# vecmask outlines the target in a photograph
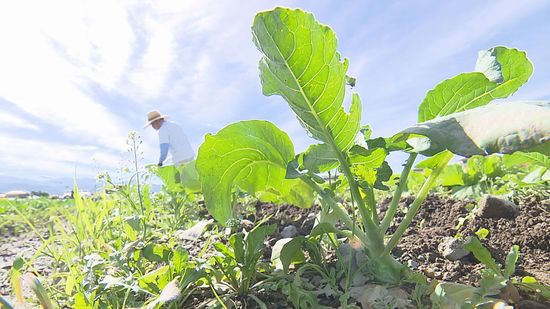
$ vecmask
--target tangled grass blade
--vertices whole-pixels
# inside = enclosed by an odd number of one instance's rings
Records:
[[[0,308],[4,308],[4,307],[8,309],[14,309],[14,308],[11,304],[11,303],[1,296],[0,297]]]
[[[45,290],[40,281],[37,277],[30,273],[25,273],[22,277],[23,284],[31,288],[37,297],[40,303],[44,309],[52,309],[54,308]]]

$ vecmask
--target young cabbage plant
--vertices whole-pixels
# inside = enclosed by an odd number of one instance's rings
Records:
[[[253,40],[262,55],[259,66],[263,95],[279,95],[284,98],[307,133],[319,142],[297,156],[287,134],[268,121],[256,120],[241,121],[227,126],[214,135],[208,134],[198,151],[197,167],[207,208],[216,220],[224,225],[233,215],[232,192],[237,188],[265,200],[284,202],[303,207],[311,205],[313,191],[319,197],[322,205],[320,219],[322,223],[333,223],[338,220],[361,241],[376,279],[385,282],[396,282],[402,278],[405,267],[390,255],[443,169],[455,154],[467,156],[535,149],[547,155],[550,145],[549,102],[528,102],[487,104],[494,99],[508,97],[527,81],[532,71],[532,65],[523,52],[505,47],[496,47],[480,53],[475,72],[465,73],[444,81],[429,92],[419,108],[419,124],[410,127],[390,138],[369,139],[366,148],[354,143],[360,128],[362,106],[358,94],[352,93],[349,111],[345,111],[343,105],[346,90],[348,61],[338,54],[336,36],[330,27],[318,23],[312,14],[296,9],[276,8],[256,15],[252,28]],[[386,243],[385,238],[394,216],[409,173],[419,153],[430,157],[424,164],[432,170],[400,225]],[[410,152],[385,218],[378,218],[374,191],[388,189],[384,184],[392,174],[385,157],[392,151]],[[351,195],[352,207],[347,209],[336,201],[334,192],[325,184],[321,174],[337,167],[345,178]]]

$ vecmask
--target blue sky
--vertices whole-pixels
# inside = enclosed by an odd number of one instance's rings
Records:
[[[326,0],[298,1],[83,1],[0,1],[0,175],[36,179],[65,176],[92,177],[99,171],[114,170],[127,165],[126,138],[129,131],[136,130],[143,140],[143,164],[156,162],[158,155],[157,134],[151,129],[142,129],[148,110],[157,109],[183,125],[196,151],[207,133],[214,133],[229,123],[247,119],[267,119],[289,133],[298,152],[312,144],[281,97],[263,97],[257,70],[260,55],[251,41],[250,26],[257,11],[270,9],[277,5],[302,8],[313,13],[320,22],[330,25],[339,37],[339,52],[350,60],[349,74],[358,78],[355,90],[360,94],[363,104],[363,124],[372,124],[375,136],[388,136],[415,122],[417,107],[427,91],[444,79],[473,70],[479,50],[501,45],[525,50],[536,68],[530,80],[511,99],[550,99],[550,62],[547,54],[550,49],[550,1],[330,1]]]

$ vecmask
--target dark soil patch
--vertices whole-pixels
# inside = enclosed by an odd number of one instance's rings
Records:
[[[497,263],[504,265],[504,260],[511,247],[516,243],[520,248],[520,254],[515,273],[516,277],[533,276],[542,284],[550,285],[550,223],[550,204],[539,197],[533,197],[523,200],[514,200],[520,210],[518,215],[513,219],[497,219],[479,218],[474,215],[472,208],[477,205],[472,201],[463,201],[431,194],[425,201],[415,219],[394,251],[394,255],[405,264],[411,265],[431,278],[446,281],[462,283],[477,286],[481,277],[481,271],[484,267],[471,254],[457,261],[446,260],[438,251],[438,246],[445,237],[453,237],[459,233],[464,237],[475,235],[475,232],[482,228],[489,230],[489,236],[481,242],[490,251]],[[272,215],[268,222],[277,224],[278,230],[267,242],[266,257],[270,257],[271,247],[281,237],[280,233],[285,226],[294,225],[297,229],[299,235],[308,235],[315,221],[315,215],[320,208],[304,209],[286,205],[258,204],[256,218]],[[391,234],[402,220],[408,207],[415,197],[406,197],[401,200],[400,208],[390,229]],[[387,199],[380,204],[380,216],[382,217],[390,200]],[[459,227],[460,218],[467,218]]]
[[[292,226],[296,228],[296,236],[308,236],[313,227],[315,222],[315,216],[319,211],[319,207],[316,205],[311,208],[305,209],[300,208],[290,205],[281,205],[257,203],[256,206],[256,212],[254,220],[259,220],[268,216],[272,216],[265,224],[276,224],[276,230],[273,234],[267,241],[264,254],[264,258],[269,260],[271,256],[271,249],[277,241],[283,237],[282,233],[283,229]]]
[[[550,218],[550,207],[539,198],[534,197],[524,201],[516,201],[520,209],[518,216],[513,219],[501,219],[479,218],[470,214],[472,203],[431,195],[424,202],[418,215],[394,252],[403,261],[415,265],[427,275],[438,280],[451,281],[475,285],[479,282],[482,265],[471,255],[456,261],[451,261],[442,257],[438,250],[438,246],[445,237],[452,237],[459,233],[464,237],[470,236],[483,227],[489,231],[489,235],[482,242],[490,251],[497,263],[504,265],[504,260],[512,245],[520,245],[520,255],[515,274],[519,276],[532,276],[545,285],[550,285]],[[408,206],[414,198],[406,198],[401,201],[403,206]],[[392,228],[396,228],[395,223],[400,222],[404,214],[400,211]],[[467,218],[462,226],[458,227],[460,218]]]

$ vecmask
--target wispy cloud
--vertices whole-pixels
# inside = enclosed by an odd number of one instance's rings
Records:
[[[109,86],[116,77],[116,68],[119,61],[101,62],[102,57],[95,55],[94,51],[109,43],[96,44],[92,41],[83,40],[77,36],[87,33],[84,28],[76,31],[86,20],[82,14],[74,14],[80,18],[80,23],[72,20],[71,13],[78,13],[81,8],[71,5],[69,1],[62,11],[57,6],[39,5],[32,10],[28,10],[28,5],[23,2],[15,2],[7,9],[0,10],[0,36],[8,42],[0,51],[0,95],[26,113],[64,129],[68,133],[90,141],[97,142],[105,147],[117,148],[117,137],[124,133],[124,127],[128,127],[124,120],[88,96],[81,86],[82,78],[92,66],[97,65],[100,76],[92,76]],[[94,32],[90,30],[90,35],[94,37]],[[105,68],[105,72],[101,72],[101,68]],[[77,56],[82,53],[87,56]]]
[[[364,110],[365,121],[372,122],[376,133],[384,135],[392,134],[401,129],[404,123],[410,124],[416,122],[416,109],[424,97],[426,92],[441,81],[463,72],[472,71],[479,50],[502,44],[507,45],[512,41],[507,34],[510,29],[518,28],[533,14],[548,4],[543,1],[533,1],[528,4],[515,1],[483,2],[463,1],[459,2],[425,3],[419,6],[411,2],[401,2],[380,9],[384,14],[376,10],[366,14],[363,30],[355,29],[350,41],[346,42],[344,46],[353,46],[346,55],[351,58],[350,71],[358,76],[357,91],[361,92],[365,106]],[[342,15],[338,18],[353,18],[350,16]],[[379,28],[383,24],[388,28]]]
[[[39,127],[32,123],[7,112],[2,112],[0,115],[0,128],[1,126],[4,130],[13,128],[14,127],[25,129],[28,129],[34,131],[38,131]]]
[[[174,50],[175,52],[173,32],[168,26],[147,16],[144,21],[144,35],[147,39],[144,53],[139,55],[139,59],[136,64],[131,69],[129,76],[129,80],[135,87],[130,88],[135,91],[131,94],[134,96],[144,96],[147,98],[156,98],[162,90],[164,90],[170,67],[175,59]]]
[[[404,124],[416,121],[416,108],[427,90],[443,79],[473,68],[477,51],[502,41],[506,44],[529,39],[516,33],[512,36],[508,31],[548,5],[543,1],[531,1],[527,4],[515,1],[481,2],[472,0],[457,2],[419,2],[397,1],[391,3],[352,1],[345,4],[314,1],[243,1],[239,2],[201,1],[86,1],[60,0],[55,2],[35,1],[13,1],[0,3],[0,95],[3,106],[11,107],[0,114],[0,142],[19,145],[0,154],[0,164],[9,171],[73,172],[75,164],[88,173],[94,173],[94,164],[114,168],[127,147],[124,142],[128,131],[135,130],[142,134],[145,162],[155,161],[158,154],[156,132],[150,129],[142,130],[146,112],[156,108],[184,126],[196,150],[205,133],[217,131],[230,122],[246,119],[267,119],[287,131],[299,152],[313,141],[307,137],[285,102],[279,97],[266,98],[262,95],[257,68],[260,55],[251,41],[250,27],[255,13],[278,5],[300,7],[313,12],[320,21],[334,27],[340,39],[340,52],[350,59],[350,73],[358,77],[357,89],[364,103],[364,123],[371,122],[378,134],[392,134]],[[527,95],[548,96],[548,81],[533,84],[520,97]],[[45,153],[37,157],[35,149],[45,149]],[[36,134],[28,140],[29,132]],[[542,57],[544,50],[537,53]]]
[[[68,144],[29,139],[23,141],[19,138],[11,136],[0,135],[0,144],[4,146],[0,155],[0,162],[3,162],[2,174],[10,174],[16,176],[38,176],[43,174],[61,176],[74,175],[76,169],[78,175],[88,177],[113,164],[120,164],[123,158],[115,153],[106,153],[101,147],[88,145]],[[82,160],[82,158],[88,158],[88,160]]]

